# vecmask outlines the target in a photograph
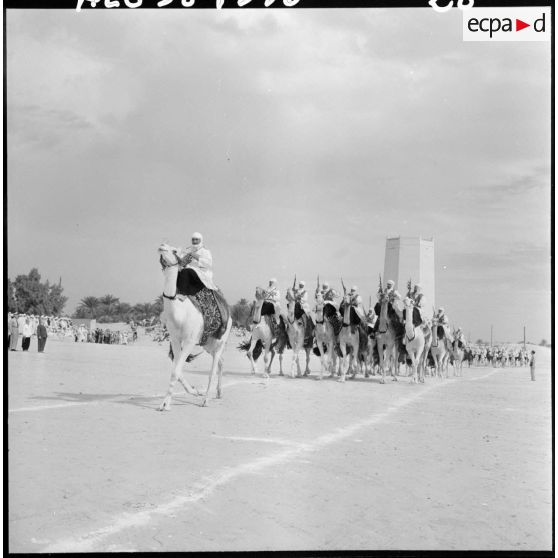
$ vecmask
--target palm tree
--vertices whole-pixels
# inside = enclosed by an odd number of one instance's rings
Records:
[[[107,314],[111,315],[114,307],[118,302],[119,304],[119,298],[115,297],[111,294],[107,294],[99,299],[99,302],[105,306]]]
[[[89,312],[92,318],[96,318],[96,311],[99,307],[100,301],[97,297],[93,296],[87,296],[80,301],[79,307]]]

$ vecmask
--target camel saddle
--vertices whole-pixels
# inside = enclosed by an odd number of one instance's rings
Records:
[[[193,269],[186,268],[179,270],[177,278],[177,296],[187,296],[202,315],[203,317],[204,327],[201,339],[198,345],[202,346],[206,344],[210,336],[216,339],[220,339],[226,330],[230,314],[230,310],[224,296],[220,290],[211,290],[206,287],[199,278],[196,272]]]

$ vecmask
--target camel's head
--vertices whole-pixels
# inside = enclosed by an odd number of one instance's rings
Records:
[[[321,292],[317,292],[315,296],[315,298],[317,306],[322,307],[323,307],[324,303],[324,299],[322,294]]]
[[[176,249],[172,247],[167,244],[163,243],[158,248],[159,259],[162,266],[164,268],[176,265],[178,262],[178,258],[176,253]]]
[[[413,301],[410,297],[406,297],[403,302],[406,308],[409,308],[413,306]]]
[[[290,304],[290,302],[294,302],[296,299],[294,292],[292,288],[289,288],[286,293],[286,299]]]
[[[256,287],[255,296],[256,300],[259,301],[263,300],[265,297],[265,291],[264,289],[260,287]]]

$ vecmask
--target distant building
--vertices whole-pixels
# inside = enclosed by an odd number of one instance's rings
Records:
[[[435,306],[435,271],[434,238],[424,239],[420,237],[396,237],[386,239],[385,259],[383,280],[385,285],[386,280],[392,279],[401,295],[405,296],[407,292],[407,284],[410,278],[413,284],[420,283],[429,305]]]

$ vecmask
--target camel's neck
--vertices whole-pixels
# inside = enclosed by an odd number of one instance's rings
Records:
[[[316,307],[316,322],[323,322],[324,320],[323,309],[324,311],[324,305],[322,304],[318,304]]]
[[[344,310],[343,325],[349,325],[350,323],[350,307],[351,309],[350,301],[346,301],[345,304]]]
[[[259,323],[261,320],[261,311],[263,304],[263,300],[258,300],[256,303],[254,311],[253,320],[254,323]]]
[[[291,324],[294,323],[295,319],[295,310],[296,302],[293,300],[289,300],[287,305],[288,313],[288,319]]]
[[[387,329],[388,323],[388,319],[387,310],[388,302],[384,300],[381,304],[380,314],[379,319],[379,331],[384,333]]]
[[[405,331],[408,338],[412,338],[414,336],[413,313],[413,308],[412,306],[408,306],[407,308],[406,306],[405,319]]]
[[[163,269],[163,294],[167,297],[172,298],[176,296],[176,287],[178,271],[178,266],[174,265]]]

